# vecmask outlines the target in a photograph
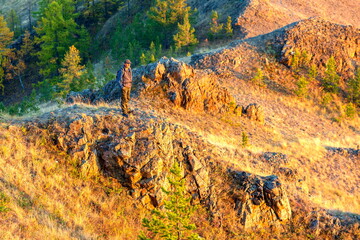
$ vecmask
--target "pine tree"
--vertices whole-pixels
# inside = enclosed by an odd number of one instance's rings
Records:
[[[152,28],[152,33],[158,34],[152,38],[160,37],[163,42],[167,48],[170,47],[173,36],[177,28],[179,22],[183,22],[186,14],[188,14],[188,18],[191,13],[191,8],[187,5],[186,0],[156,0],[154,5],[150,9],[147,13],[147,15],[154,23],[149,22],[147,25],[151,30]]]
[[[309,81],[303,76],[302,76],[296,81],[297,89],[296,88],[295,93],[298,97],[303,98],[307,97],[308,95],[308,89]]]
[[[186,13],[189,13],[190,9],[191,8],[187,6],[186,0],[156,0],[154,6],[152,6],[148,12],[148,16],[155,21],[160,24],[164,26],[168,26],[172,24],[175,24],[182,20]]]
[[[233,35],[232,21],[231,16],[228,16],[227,18],[227,22],[225,28],[225,33],[227,37],[232,37]]]
[[[191,27],[188,14],[185,14],[183,24],[178,24],[178,32],[175,36],[174,34],[174,40],[176,49],[178,50],[184,47],[194,45],[198,43],[198,41],[195,36],[194,31],[195,33],[195,29]]]
[[[18,15],[14,9],[11,9],[9,13],[7,15],[7,22],[9,27],[12,32],[14,32],[14,36],[17,37],[21,34],[21,21]]]
[[[145,54],[143,52],[140,57],[140,65],[146,65],[147,63],[147,58]]]
[[[157,236],[169,240],[178,240],[185,239],[192,240],[201,239],[198,234],[193,232],[196,228],[195,224],[191,223],[191,217],[197,208],[191,205],[191,197],[187,197],[185,193],[185,180],[181,174],[181,169],[176,161],[170,171],[171,175],[168,179],[170,186],[169,190],[162,189],[169,199],[164,202],[164,209],[153,209],[151,219],[143,218],[143,226],[147,228],[148,231],[151,232],[153,237]],[[141,240],[149,240],[143,233],[139,238]]]
[[[339,83],[340,77],[337,73],[336,69],[337,69],[336,63],[334,57],[332,57],[334,56],[330,57],[326,64],[325,77],[323,78],[323,82],[322,84],[325,90],[326,91],[332,93],[337,93],[339,90]]]
[[[214,39],[220,37],[221,33],[223,29],[223,24],[219,24],[218,21],[219,16],[218,15],[217,11],[213,10],[211,14],[211,18],[210,29],[209,37],[210,39]]]
[[[40,73],[46,78],[52,78],[59,75],[58,69],[61,67],[61,60],[64,56],[68,48],[72,45],[78,46],[79,50],[81,51],[87,52],[89,44],[89,37],[85,29],[78,26],[74,20],[76,16],[74,13],[75,8],[72,0],[60,0],[56,1],[52,1],[44,10],[43,16],[39,22],[36,32],[40,36],[36,38],[36,42],[40,45],[41,50],[37,54],[39,60],[38,64],[41,68]]]
[[[349,80],[348,85],[348,89],[350,101],[354,103],[359,106],[360,106],[360,67],[358,67],[355,74],[355,77]]]
[[[13,38],[14,34],[7,26],[7,24],[3,16],[0,16],[0,66],[0,88],[3,92],[4,91],[4,87],[3,82],[5,78],[5,72],[4,68],[8,62],[7,57],[11,54],[12,50],[8,48],[8,46],[11,42]]]
[[[59,96],[63,97],[72,90],[80,90],[84,87],[82,82],[80,82],[81,77],[84,72],[83,73],[84,66],[80,65],[81,61],[79,50],[77,50],[75,46],[72,45],[69,49],[69,50],[65,55],[64,59],[61,64],[62,64],[62,68],[60,68],[60,72],[63,80],[56,85],[61,89],[59,92]]]

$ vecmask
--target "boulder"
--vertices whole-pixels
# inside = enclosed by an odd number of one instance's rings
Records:
[[[315,210],[310,213],[310,222],[309,227],[316,236],[318,236],[322,233],[325,232],[330,233],[334,236],[338,235],[340,230],[341,230],[341,222],[339,218],[332,216],[324,210]]]
[[[274,175],[263,177],[245,172],[237,172],[235,171],[231,173],[235,187],[234,191],[235,207],[240,217],[240,221],[244,226],[246,228],[261,227],[278,226],[283,223],[286,223],[291,217],[291,210],[289,200],[283,187],[278,177]]]
[[[264,124],[265,120],[264,113],[262,106],[259,105],[255,103],[251,103],[253,104],[248,105],[244,110],[243,114],[247,117],[252,120],[257,121],[262,124]]]

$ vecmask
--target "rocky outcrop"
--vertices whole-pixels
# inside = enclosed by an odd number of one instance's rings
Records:
[[[43,115],[40,119],[33,120],[27,124],[27,132],[47,131],[55,146],[61,151],[72,157],[82,176],[90,178],[96,177],[101,174],[118,180],[131,196],[146,208],[153,208],[162,204],[165,195],[161,188],[167,189],[169,185],[168,179],[170,170],[176,160],[182,170],[182,174],[186,182],[186,190],[192,197],[192,202],[202,203],[215,218],[222,215],[221,209],[218,205],[219,198],[217,194],[222,193],[230,187],[235,189],[233,194],[226,196],[235,200],[234,210],[239,214],[241,223],[250,228],[258,222],[265,226],[274,225],[290,218],[291,213],[287,198],[279,180],[276,176],[262,177],[242,172],[236,172],[222,163],[221,154],[211,154],[211,151],[219,152],[216,147],[206,142],[194,133],[184,128],[159,118],[155,122],[153,117],[146,114],[135,112],[133,119],[122,117],[120,109],[99,108],[94,112],[92,108],[81,107],[74,105],[67,108]],[[215,187],[214,182],[221,182],[221,185]]]
[[[174,104],[188,110],[203,111],[215,114],[229,111],[229,103],[235,101],[228,91],[228,90],[219,83],[218,76],[211,71],[207,70],[198,70],[182,62],[176,60],[172,58],[170,59],[163,57],[159,62],[147,65],[147,66],[139,69],[137,73],[137,79],[141,80],[142,89],[141,90],[142,94],[145,94],[153,89],[161,87],[160,91]]]
[[[335,236],[340,233],[339,232],[341,229],[341,222],[339,218],[332,216],[329,214],[324,210],[315,210],[310,213],[310,221],[309,228],[311,229],[315,236],[319,236],[320,234],[325,232],[327,233],[331,233],[331,235]]]
[[[245,228],[262,227],[277,226],[282,223],[286,223],[291,217],[291,209],[290,204],[284,189],[278,177],[274,175],[265,177],[256,176],[256,175],[245,172],[237,172],[235,171],[230,173],[233,177],[235,187],[234,192],[234,198],[236,206],[241,222]]]
[[[257,121],[263,124],[264,124],[265,120],[264,112],[263,108],[259,105],[255,103],[253,104],[251,104],[246,107],[243,112],[246,117],[252,120]]]
[[[336,24],[317,18],[312,18],[307,20],[300,22],[290,29],[286,31],[282,53],[282,57],[281,61],[290,66],[295,52],[306,53],[308,57],[307,62],[308,65],[314,64],[321,68],[323,68],[330,57],[333,56],[336,62],[338,71],[344,74],[352,73],[356,67],[360,65],[360,30],[352,26],[345,26]]]
[[[229,111],[229,104],[235,101],[226,88],[222,86],[218,80],[218,76],[212,71],[208,70],[198,70],[182,62],[172,58],[170,59],[164,57],[157,62],[137,68],[133,72],[135,94],[140,95],[151,94],[149,95],[163,96],[175,105],[188,110],[197,111],[204,111],[211,114],[223,113]],[[114,80],[106,85],[101,91],[97,91],[85,90],[79,93],[71,93],[67,96],[66,103],[84,102],[94,104],[101,101],[112,101],[120,99],[120,91],[119,84]]]
[[[187,180],[187,188],[194,200],[205,201],[210,196],[210,177],[208,165],[204,158],[196,155],[196,151],[192,148],[190,139],[188,139],[186,130],[169,123],[161,121],[154,122],[144,115],[135,122],[122,117],[119,109],[106,113],[95,114],[75,106],[65,109],[71,117],[66,117],[61,113],[45,123],[40,123],[38,127],[48,129],[56,146],[61,150],[74,157],[78,163],[79,169],[84,176],[92,177],[101,174],[117,179],[122,185],[128,189],[132,196],[140,201],[144,206],[151,207],[158,206],[163,200],[164,194],[161,188],[167,186],[169,171],[176,160],[183,169],[183,175]]]

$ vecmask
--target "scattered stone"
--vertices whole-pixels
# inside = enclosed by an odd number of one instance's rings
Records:
[[[316,211],[317,210],[310,212],[310,222],[309,227],[313,232],[316,236],[318,236],[323,232],[331,233],[334,236],[338,234],[341,228],[341,222],[339,218],[332,216],[325,211],[326,210],[320,210]]]
[[[264,160],[269,164],[277,168],[279,168],[280,165],[286,164],[288,163],[288,159],[287,155],[281,153],[275,152],[266,152],[260,157]]]

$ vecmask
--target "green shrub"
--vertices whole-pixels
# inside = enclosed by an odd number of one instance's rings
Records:
[[[265,87],[266,85],[264,81],[265,77],[261,68],[257,68],[256,71],[255,75],[252,79],[251,81],[257,86],[261,87]]]
[[[308,96],[308,89],[309,81],[303,76],[299,78],[296,83],[297,87],[298,88],[294,91],[297,96],[301,98],[304,98]]]
[[[10,210],[7,206],[10,201],[9,197],[4,194],[4,193],[0,191],[0,213],[6,212]]]
[[[356,71],[355,77],[349,80],[348,85],[348,91],[349,95],[348,96],[349,100],[359,106],[360,106],[360,66]]]
[[[337,69],[336,63],[334,58],[333,56],[329,58],[326,65],[325,76],[323,79],[322,84],[324,88],[324,90],[330,93],[338,93],[339,91],[339,83],[340,77],[337,73],[336,69]]]
[[[309,69],[308,72],[308,76],[312,79],[316,79],[318,75],[318,70],[316,65],[314,64],[312,64]]]
[[[356,116],[357,112],[356,105],[353,103],[348,103],[345,107],[345,114],[347,118],[352,119]]]

